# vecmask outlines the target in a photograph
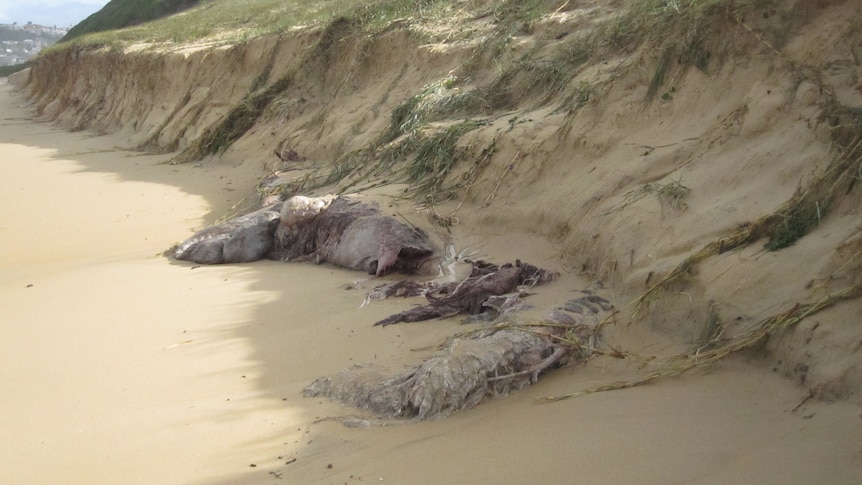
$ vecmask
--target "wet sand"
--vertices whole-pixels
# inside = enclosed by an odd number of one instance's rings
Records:
[[[802,403],[808,391],[739,356],[705,371],[635,389],[593,395],[553,404],[535,404],[538,397],[568,392],[632,374],[618,363],[598,358],[585,367],[559,371],[530,388],[438,422],[354,430],[319,418],[353,414],[352,410],[299,395],[310,381],[357,363],[377,363],[395,371],[423,357],[422,349],[463,328],[456,320],[372,328],[371,323],[411,303],[389,300],[358,309],[364,295],[339,287],[364,275],[323,266],[266,262],[216,267],[197,267],[163,258],[161,251],[214,220],[237,202],[259,176],[255,168],[227,160],[191,165],[163,165],[169,155],[151,156],[120,149],[123,140],[85,133],[68,133],[38,121],[4,82],[0,86],[0,157],[5,177],[0,196],[0,318],[4,333],[0,345],[0,468],[7,483],[446,483],[855,483],[862,474],[862,411],[846,403]],[[518,257],[546,265],[554,262],[541,242],[523,246],[525,236],[465,234],[472,245],[501,261]],[[561,300],[579,282],[567,273],[533,300],[537,307]]]

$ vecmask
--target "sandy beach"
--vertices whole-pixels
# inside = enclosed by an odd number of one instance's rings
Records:
[[[536,404],[536,399],[622,378],[631,370],[599,357],[583,367],[560,370],[525,390],[442,420],[418,424],[354,429],[322,418],[354,414],[355,410],[300,396],[301,389],[314,379],[358,363],[375,363],[393,370],[422,359],[428,347],[463,327],[458,319],[373,329],[371,323],[411,303],[387,300],[359,309],[364,294],[340,287],[365,275],[325,266],[269,262],[205,267],[172,261],[160,253],[216,219],[240,200],[260,176],[259,167],[226,158],[187,165],[166,165],[171,155],[145,155],[122,148],[123,139],[84,132],[67,132],[38,120],[21,96],[2,80],[0,86],[0,158],[5,177],[0,194],[0,383],[0,465],[4,483],[16,484],[427,483],[856,483],[862,474],[862,414],[853,404],[806,401],[807,391],[743,355],[685,376],[634,389],[597,394],[552,404]],[[530,236],[504,234],[489,236],[464,233],[472,246],[501,260],[519,257],[554,265],[541,240],[529,245],[533,254],[507,254],[507,239]],[[538,307],[550,305],[580,283],[575,275],[566,273],[533,300]]]

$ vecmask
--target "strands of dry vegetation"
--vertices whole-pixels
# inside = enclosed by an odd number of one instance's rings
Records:
[[[540,398],[540,402],[552,402],[604,391],[624,389],[643,385],[662,378],[678,376],[691,370],[714,363],[734,353],[754,347],[773,334],[793,327],[806,318],[841,301],[862,296],[862,284],[857,284],[829,294],[813,303],[798,303],[784,311],[759,321],[754,327],[721,343],[721,336],[714,336],[710,344],[714,344],[713,348],[684,355],[669,359],[656,370],[643,377],[628,381],[619,381],[571,393]],[[624,354],[620,355],[610,354],[618,357],[627,358]]]
[[[636,306],[631,317],[636,318],[650,302],[689,272],[694,265],[712,256],[750,244],[764,237],[770,238],[764,247],[768,250],[777,250],[792,244],[820,222],[829,206],[854,188],[862,171],[862,114],[854,110],[838,109],[832,111],[833,141],[843,150],[823,172],[814,176],[810,182],[774,212],[740,228],[732,234],[709,243],[686,259],[630,304]],[[696,368],[716,362],[734,353],[754,347],[773,334],[791,328],[806,318],[841,301],[862,296],[862,284],[857,283],[829,294],[812,303],[798,303],[786,310],[757,322],[752,328],[733,337],[724,337],[717,315],[710,313],[704,342],[695,352],[666,360],[658,369],[638,379],[615,382],[568,394],[543,398],[542,402],[551,402],[603,391],[629,388],[649,383],[661,378],[677,376]],[[613,348],[607,355],[619,358],[633,358],[629,354]],[[637,356],[636,360],[643,363],[654,359]]]
[[[631,317],[636,318],[650,302],[683,278],[698,263],[708,258],[752,243],[766,237],[765,250],[776,251],[793,244],[819,224],[833,205],[854,188],[862,171],[862,111],[841,106],[833,98],[824,108],[825,116],[832,128],[832,138],[838,153],[822,173],[816,174],[787,201],[772,213],[740,227],[731,234],[709,243],[687,258],[631,303],[635,307]],[[812,303],[798,303],[786,310],[757,322],[752,328],[732,337],[725,337],[717,314],[710,313],[704,342],[696,351],[663,361],[656,370],[636,379],[611,383],[567,394],[542,398],[541,402],[552,402],[604,391],[629,388],[649,383],[662,378],[677,376],[696,368],[714,363],[734,353],[755,347],[774,334],[791,328],[804,319],[841,301],[862,296],[862,286],[858,283],[827,295]],[[665,77],[664,66],[669,50],[665,50],[649,91],[648,99],[656,94]],[[611,347],[612,351],[604,354],[619,358],[633,359],[645,364],[656,359],[631,355]],[[649,191],[641,190],[626,199],[625,204],[629,205],[643,197]],[[758,39],[774,52],[779,52],[760,35]],[[738,12],[730,16],[740,22]]]
[[[246,98],[232,109],[221,122],[210,128],[188,148],[173,159],[171,163],[195,161],[209,155],[220,153],[241,137],[257,123],[259,117],[274,98],[288,89],[294,81],[292,75],[287,75],[259,93],[249,93]]]
[[[641,200],[648,195],[652,195],[656,196],[661,204],[670,208],[680,210],[684,210],[686,207],[685,199],[690,192],[690,188],[682,184],[681,181],[672,181],[665,183],[647,183],[637,189],[630,191],[623,196],[623,201],[606,211],[603,215],[607,215],[619,212]]]
[[[862,166],[862,135],[857,135],[856,139],[848,144],[842,152],[821,174],[815,175],[808,185],[797,190],[793,197],[772,213],[753,222],[740,227],[733,233],[706,244],[703,248],[688,257],[656,283],[632,302],[636,307],[635,316],[641,313],[647,304],[689,272],[694,265],[710,257],[748,245],[764,237],[770,238],[764,247],[768,250],[778,250],[792,244],[816,226],[825,215],[829,206],[852,189],[856,181],[856,176]]]
[[[770,251],[776,251],[793,244],[821,222],[832,205],[854,187],[862,166],[862,112],[839,104],[827,89],[823,90],[831,99],[825,105],[823,119],[828,121],[832,128],[832,139],[839,153],[821,174],[816,174],[806,186],[798,189],[793,197],[773,212],[751,223],[742,225],[733,233],[711,242],[683,261],[656,283],[632,302],[636,307],[634,315],[639,315],[647,304],[689,272],[694,265],[710,257],[748,245],[764,237],[769,238],[764,248]],[[718,0],[663,2],[650,6],[652,2],[646,1],[636,4],[628,14],[617,21],[619,25],[628,25],[636,20],[644,23],[645,13],[660,7],[664,22],[678,14],[697,25],[683,49],[689,49],[689,55],[702,58],[702,54],[690,50],[691,45],[704,46],[704,20],[709,16],[722,15],[742,26],[792,69],[799,71],[795,63],[787,59],[762,35],[757,33],[741,20],[746,11],[767,5],[769,1],[725,2]],[[654,96],[664,79],[666,66],[664,60],[672,46],[665,50],[648,92],[648,99]],[[623,208],[646,194],[642,191],[626,199]],[[612,29],[605,37],[615,39],[617,30]],[[669,32],[664,28],[653,31]],[[633,32],[645,32],[642,28]]]
[[[488,125],[491,121],[484,119],[467,119],[453,124],[432,126],[422,125],[388,143],[384,143],[385,135],[366,147],[346,153],[304,180],[303,189],[313,189],[338,184],[338,190],[343,192],[363,182],[377,180],[376,184],[404,182],[410,184],[404,196],[422,196],[427,200],[444,200],[452,197],[471,184],[494,152],[495,139],[480,149],[473,143],[462,143],[462,139],[467,133]],[[459,177],[454,177],[455,167],[459,162],[473,159],[473,166]]]
[[[273,101],[289,89],[294,83],[295,72],[289,72],[273,83],[263,88],[271,71],[273,59],[271,58],[261,73],[253,82],[250,91],[242,101],[232,108],[222,120],[210,127],[190,146],[174,158],[173,163],[194,161],[208,155],[220,153],[247,133],[256,123]],[[307,54],[295,71],[306,75],[326,68],[321,62],[332,57],[331,51],[338,48],[335,42],[347,36],[356,29],[355,20],[339,17],[328,24],[315,45]]]
[[[779,3],[773,0],[641,0],[632,4],[627,11],[601,27],[598,45],[600,50],[609,52],[634,51],[640,47],[647,46],[649,51],[657,53],[654,70],[645,98],[646,103],[654,100],[668,80],[674,79],[691,66],[707,73],[713,60],[717,58],[720,63],[720,55],[732,41],[721,33],[729,21],[736,23],[753,11],[774,9]],[[661,98],[668,99],[671,95],[666,91]]]
[[[729,2],[725,0],[692,0],[668,2],[653,0],[643,0],[636,3],[622,15],[592,31],[571,35],[551,56],[540,55],[543,45],[538,45],[519,58],[507,63],[497,76],[485,84],[469,87],[470,65],[465,65],[458,75],[453,73],[427,85],[392,111],[390,127],[365,149],[345,155],[331,164],[329,172],[322,180],[331,185],[350,177],[350,185],[369,176],[391,175],[394,166],[400,165],[406,168],[395,170],[416,188],[418,195],[436,194],[464,188],[462,183],[444,191],[442,181],[450,174],[455,164],[467,152],[455,148],[460,137],[479,126],[471,123],[470,116],[486,120],[494,119],[493,113],[524,107],[526,102],[538,107],[563,98],[559,108],[573,114],[596,95],[596,87],[576,81],[579,69],[597,55],[620,50],[633,50],[645,42],[663,53],[648,93],[648,100],[658,93],[673,65],[694,65],[705,72],[714,46],[708,42],[720,23],[770,2],[763,0]],[[533,22],[545,15],[574,7],[564,3],[535,0],[528,2],[505,2],[496,5],[491,13],[497,21],[496,33],[474,53],[474,58],[501,52],[514,32],[529,32]],[[682,210],[687,189],[679,183],[648,188],[666,205]],[[466,122],[441,130],[429,127],[431,123],[449,119],[456,115],[469,117]],[[669,43],[680,38],[679,45]]]

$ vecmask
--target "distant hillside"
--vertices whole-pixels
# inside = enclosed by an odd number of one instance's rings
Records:
[[[22,42],[26,40],[33,40],[39,38],[43,38],[50,45],[58,41],[62,36],[62,34],[56,34],[54,31],[40,28],[27,29],[19,27],[17,29],[7,25],[0,25],[0,42]]]
[[[28,24],[26,28],[7,25],[0,25],[0,43],[2,47],[0,51],[0,77],[4,77],[28,67],[25,63],[35,56],[43,49],[58,42],[62,35],[52,28],[45,28]]]
[[[136,25],[170,15],[192,7],[198,4],[198,0],[112,0],[107,5],[72,28],[59,42],[64,42],[89,33],[106,31]]]

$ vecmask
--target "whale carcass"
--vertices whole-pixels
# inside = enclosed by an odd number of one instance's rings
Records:
[[[376,203],[349,197],[324,196],[320,197],[295,196],[282,203],[267,207],[200,231],[173,249],[174,258],[205,264],[215,264],[248,262],[266,258],[285,261],[312,261],[316,263],[328,263],[345,268],[364,271],[378,276],[394,272],[412,274],[433,271],[437,249],[425,231],[392,216],[383,214]]]

